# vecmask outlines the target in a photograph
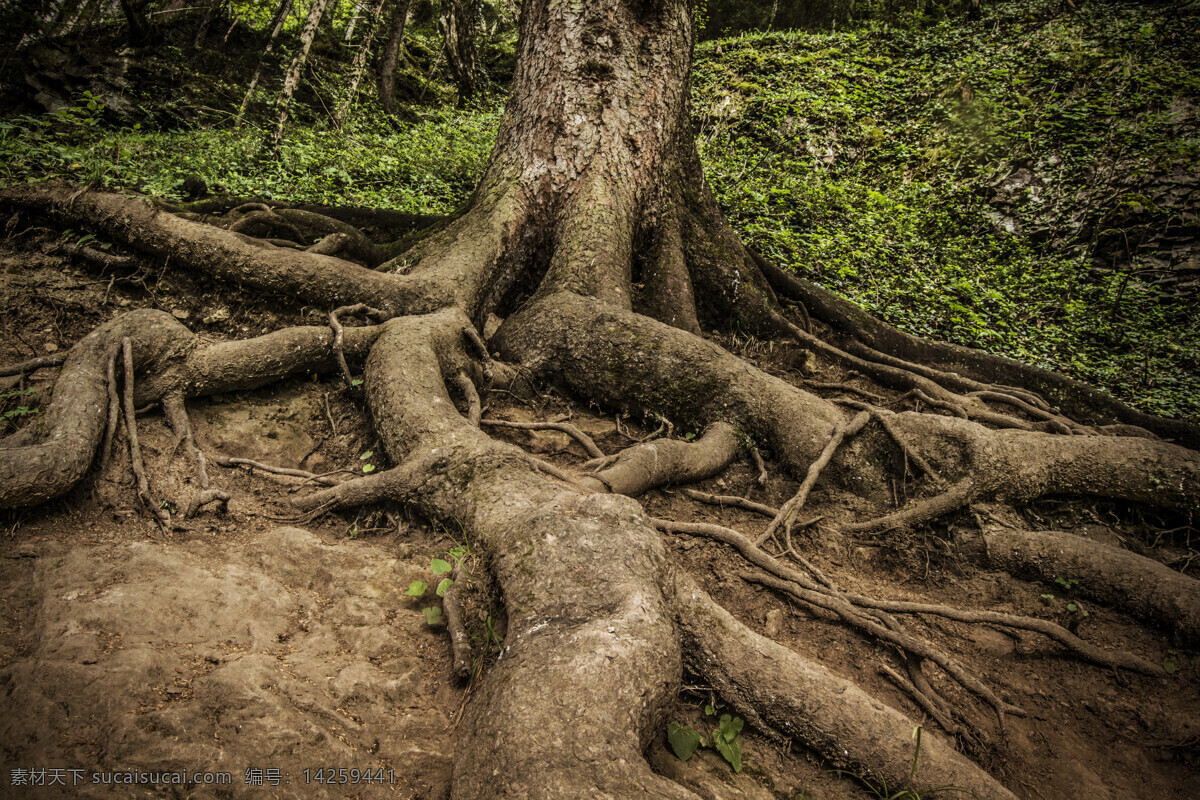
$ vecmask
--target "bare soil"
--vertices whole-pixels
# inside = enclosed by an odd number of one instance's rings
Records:
[[[136,497],[128,456],[119,444],[110,466],[58,501],[0,518],[0,795],[27,797],[447,797],[458,717],[474,682],[455,683],[448,637],[420,613],[435,600],[406,596],[411,581],[433,581],[429,560],[462,543],[453,530],[435,529],[391,506],[300,519],[289,500],[312,487],[299,481],[209,465],[214,484],[232,495],[227,511],[206,511],[164,536]],[[1059,586],[1030,583],[947,556],[956,527],[974,527],[1003,512],[979,505],[926,529],[918,540],[823,538],[820,522],[799,534],[797,546],[843,588],[882,598],[920,600],[1055,619],[1097,645],[1179,665],[1172,674],[1157,678],[1107,671],[1079,661],[1041,637],[928,617],[909,623],[1030,714],[1000,732],[987,709],[946,681],[938,689],[990,734],[980,760],[1019,796],[1030,798],[1193,798],[1200,772],[1200,658],[1166,633],[1086,601],[1087,618],[1066,610],[1072,594]],[[301,322],[320,324],[324,312],[232,293],[168,271],[123,281],[75,267],[26,239],[0,248],[0,363],[15,362],[61,349],[117,314],[145,305],[176,313],[192,330],[212,339],[242,338]],[[387,467],[360,400],[332,376],[310,376],[255,393],[188,402],[197,441],[203,451],[321,473]],[[917,720],[923,713],[878,671],[895,653],[737,576],[745,565],[731,549],[707,540],[673,534],[669,545],[683,565],[719,603],[755,630],[823,664]],[[658,752],[661,769],[705,770],[756,798],[856,798],[876,795],[803,752],[787,752],[747,729],[741,776],[708,749],[684,765]],[[1188,568],[1194,542],[1181,536],[1147,537],[1134,508],[1051,499],[1024,511],[1034,520]],[[496,392],[485,398],[485,416],[519,421],[570,419],[610,454],[651,433],[657,422],[616,418],[612,410],[580,406],[555,393],[532,403]],[[158,409],[150,409],[139,424],[153,497],[171,505],[180,497],[193,471]],[[755,535],[767,521],[745,511],[702,505],[668,488],[641,498],[654,518],[714,522]],[[697,488],[781,505],[798,486],[769,460],[770,482],[761,489],[752,463],[742,463]],[[490,608],[485,565],[468,558],[467,628],[476,638],[477,670],[486,670],[498,651],[486,641]],[[564,434],[492,428],[488,431],[564,468],[588,460],[581,447]],[[92,781],[123,770],[231,773],[226,786],[116,786]],[[707,732],[710,689],[692,682],[679,699],[675,719]],[[805,365],[794,349],[742,351],[764,368],[796,376]],[[14,784],[18,770],[86,770],[59,774],[69,787],[22,788]],[[44,403],[55,372],[45,368],[28,385],[42,391],[21,403]],[[927,719],[923,736],[944,735]],[[497,613],[489,622],[503,636],[503,620]]]

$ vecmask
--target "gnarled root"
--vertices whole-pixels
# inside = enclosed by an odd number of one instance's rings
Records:
[[[1185,641],[1200,642],[1200,582],[1148,558],[1068,533],[1053,531],[1038,532],[993,528],[975,536],[966,536],[963,544],[989,567],[1003,569],[1015,575],[1047,581],[1062,577],[1078,580],[1075,591],[1081,595],[1130,612],[1146,620],[1173,627]]]
[[[592,491],[609,492],[635,497],[650,489],[670,483],[690,483],[710,477],[725,469],[736,456],[739,446],[739,439],[733,426],[721,421],[710,426],[701,438],[692,443],[675,440],[660,440],[635,445],[620,452],[603,468],[579,480],[580,485]]]
[[[858,686],[837,676],[824,667],[748,629],[708,597],[688,576],[676,572],[675,600],[688,668],[708,681],[744,717],[757,719],[778,736],[793,739],[817,751],[832,763],[867,778],[885,780],[889,786],[903,786],[913,761],[912,741],[913,723],[906,717],[863,692]],[[933,735],[923,741],[916,784],[956,786],[983,799],[1016,800],[1015,796],[975,764]]]

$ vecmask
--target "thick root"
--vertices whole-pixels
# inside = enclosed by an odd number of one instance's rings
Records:
[[[131,337],[140,369],[148,369],[162,363],[191,341],[193,335],[169,314],[153,311],[139,311],[124,315],[98,328],[72,347],[59,375],[50,404],[34,433],[41,436],[41,442],[18,447],[0,447],[0,509],[33,505],[64,494],[85,475],[102,441],[109,420],[108,363],[112,352],[120,347],[122,339]]]
[[[874,780],[883,779],[890,786],[904,785],[913,761],[913,722],[831,671],[748,629],[710,599],[689,577],[676,573],[676,602],[688,667],[706,680],[737,710],[760,717],[777,735],[795,740],[821,754],[833,764]],[[989,800],[1017,800],[1014,795],[951,746],[933,735],[926,735],[922,746],[914,789],[931,785],[952,786]]]
[[[730,424],[718,422],[709,427],[700,439],[693,443],[674,440],[661,440],[635,445],[612,457],[612,462],[601,469],[581,479],[578,483],[592,491],[604,491],[636,497],[653,488],[668,484],[684,484],[703,480],[724,470],[736,456],[740,443],[736,430]]]
[[[1060,532],[1036,532],[993,528],[974,538],[968,538],[965,543],[987,566],[1006,570],[1016,575],[1050,581],[1060,577],[1079,581],[1075,591],[1081,595],[1127,611],[1147,620],[1174,628],[1183,639],[1192,643],[1200,642],[1200,582],[1152,560],[1119,548],[1107,546],[1072,534]]]

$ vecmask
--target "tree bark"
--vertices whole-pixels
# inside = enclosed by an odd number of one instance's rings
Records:
[[[353,59],[350,70],[349,81],[345,95],[340,99],[334,114],[335,124],[341,124],[355,99],[369,53],[371,49],[384,0],[377,0],[370,12],[370,18],[365,32]]]
[[[458,102],[461,107],[475,94],[479,77],[476,49],[476,39],[479,11],[479,0],[443,0],[442,12],[439,18],[439,26],[443,35],[446,61],[458,90]]]
[[[271,143],[272,152],[278,152],[282,139],[290,109],[292,99],[314,38],[329,0],[314,0],[300,36],[300,47],[293,59],[285,76],[283,86],[276,100],[277,121]]]
[[[259,82],[268,57],[273,49],[277,38],[293,6],[294,0],[281,0],[277,10],[270,25],[270,31],[267,40],[236,117],[236,125],[240,125]]]
[[[392,13],[388,41],[384,51],[380,67],[379,80],[379,97],[384,110],[388,114],[396,114],[396,71],[401,54],[405,29],[411,0],[393,0],[391,5]]]

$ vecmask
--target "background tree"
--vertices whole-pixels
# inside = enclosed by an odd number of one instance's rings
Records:
[[[404,34],[409,12],[410,0],[392,0],[390,5],[391,17],[387,42],[380,61],[378,91],[380,102],[385,112],[393,115],[396,111],[396,71],[402,51]]]
[[[311,47],[329,0],[313,0],[305,23],[300,33],[299,46],[284,77],[284,82],[275,102],[277,118],[271,143],[271,149],[277,153],[281,142],[288,117],[292,100]]]

